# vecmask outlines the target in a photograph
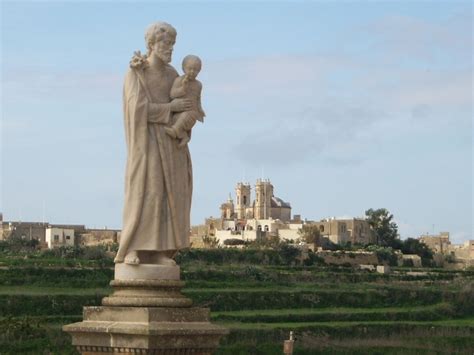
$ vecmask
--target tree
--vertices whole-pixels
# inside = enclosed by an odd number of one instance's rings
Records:
[[[408,238],[400,243],[400,248],[403,254],[415,254],[421,257],[423,266],[430,266],[433,258],[433,253],[426,244],[423,243],[416,239],[412,238]]]
[[[396,242],[398,239],[398,228],[397,224],[393,220],[393,215],[386,208],[375,209],[370,209],[365,212],[366,219],[377,238],[377,243],[384,246],[395,246]]]
[[[306,243],[311,244],[315,244],[319,246],[321,245],[320,237],[321,238],[319,227],[316,225],[306,224],[301,227],[298,232],[299,234]]]
[[[219,242],[218,240],[215,236],[211,236],[206,235],[202,236],[202,240],[206,248],[211,248],[211,249],[215,248],[219,246]]]

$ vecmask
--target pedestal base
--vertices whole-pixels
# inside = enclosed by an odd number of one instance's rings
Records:
[[[114,288],[113,295],[104,298],[100,307],[84,307],[83,316],[83,322],[76,323],[64,326],[63,330],[71,334],[73,345],[84,355],[95,355],[115,353],[126,354],[139,354],[182,355],[186,354],[201,355],[210,355],[217,349],[220,338],[228,333],[226,329],[209,322],[209,309],[205,308],[191,307],[192,301],[181,294],[180,289],[184,286],[184,282],[173,280],[114,280],[110,283]]]
[[[123,263],[117,263],[115,266],[115,280],[180,280],[180,267],[176,265],[171,266],[165,265],[147,264],[131,265]]]

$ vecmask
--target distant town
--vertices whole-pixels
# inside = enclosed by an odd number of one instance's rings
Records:
[[[384,244],[378,239],[377,234],[367,217],[341,218],[331,217],[315,221],[304,219],[299,215],[292,215],[291,204],[274,194],[274,187],[269,179],[258,179],[253,187],[248,183],[238,182],[235,187],[235,200],[231,195],[220,207],[220,217],[209,217],[200,225],[192,226],[190,233],[191,248],[242,247],[248,243],[263,242],[269,240],[277,240],[288,243],[300,248],[314,252],[327,259],[336,252],[351,249],[351,257],[339,257],[335,260],[325,260],[333,263],[342,264],[346,263],[362,265],[371,264],[371,253],[367,251],[367,246]],[[88,246],[109,245],[117,243],[120,238],[120,229],[92,229],[82,225],[68,225],[45,222],[6,221],[0,213],[0,240],[17,239],[36,241],[38,249],[48,249],[71,246]],[[469,240],[461,244],[451,244],[449,232],[441,232],[436,235],[425,234],[418,236],[417,241],[425,245],[433,254],[433,263],[437,266],[458,269],[463,269],[474,265],[474,240]],[[400,252],[397,253],[399,266],[408,262],[414,266],[422,266],[422,259],[420,255]],[[312,238],[308,239],[307,230],[312,230]],[[252,189],[256,197],[252,199]]]

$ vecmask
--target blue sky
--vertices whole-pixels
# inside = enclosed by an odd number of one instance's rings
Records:
[[[122,80],[134,50],[144,50],[144,29],[157,19],[169,22],[179,31],[172,64],[181,72],[181,58],[190,53],[202,57],[203,106],[207,114],[205,124],[196,124],[190,145],[194,171],[192,224],[201,223],[205,217],[219,215],[218,207],[241,179],[254,184],[258,177],[270,178],[275,187],[275,194],[292,204],[293,212],[311,220],[334,216],[362,216],[367,208],[387,208],[394,214],[403,238],[426,232],[450,231],[455,242],[473,238],[472,215],[472,3],[444,1],[257,2],[2,2],[1,145],[2,161],[0,209],[7,220],[47,220],[53,223],[79,223],[97,227],[121,228],[125,150],[121,106]]]

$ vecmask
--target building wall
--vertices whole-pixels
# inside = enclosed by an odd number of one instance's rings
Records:
[[[301,235],[300,235],[298,230],[292,229],[279,229],[278,231],[278,235],[281,241],[282,240],[290,240],[295,241],[301,239]]]
[[[221,205],[221,218],[224,219],[229,219],[234,217],[234,205],[232,200],[229,200],[228,202]]]
[[[474,240],[470,240],[465,242],[461,245],[455,246],[452,251],[454,254],[456,260],[460,261],[469,262],[469,264],[473,264],[474,260]]]
[[[362,264],[365,265],[377,265],[379,262],[376,253],[372,252],[355,252],[333,251],[318,251],[317,254],[320,258],[321,256],[327,264],[339,265],[350,264],[354,266]]]
[[[353,244],[364,244],[375,243],[375,236],[366,220],[353,218],[354,219],[328,219],[311,223],[318,226],[321,236],[328,239],[333,243],[340,244],[351,242]]]
[[[74,229],[52,228],[46,228],[45,233],[45,239],[47,244],[50,249],[63,246],[74,246]]]
[[[120,230],[98,229],[86,229],[85,233],[79,235],[77,244],[85,246],[95,246],[103,244],[110,244],[117,243],[119,239]]]
[[[243,219],[247,218],[247,212],[246,214],[247,209],[251,207],[251,189],[250,184],[246,183],[238,183],[235,190],[236,192],[236,215],[237,219]]]
[[[255,200],[254,218],[259,219],[265,219],[271,217],[271,200],[273,196],[273,185],[267,180],[258,179],[255,188],[256,197]]]
[[[284,222],[289,222],[291,219],[291,208],[285,207],[272,207],[271,210],[270,216],[274,219],[279,219]]]
[[[451,243],[449,239],[449,232],[442,232],[438,235],[421,235],[418,239],[429,247],[433,252],[438,253],[445,254],[449,252],[450,247]]]
[[[48,227],[48,223],[34,222],[5,222],[5,224],[10,231],[10,237],[14,237],[23,239],[28,240],[36,239],[42,244],[46,244],[45,235],[46,228]]]
[[[411,260],[412,263],[414,267],[422,267],[422,261],[420,256],[413,254],[402,254],[401,264],[400,266],[407,262]]]
[[[282,222],[269,218],[271,219],[253,219],[247,220],[246,229],[247,230],[252,230],[256,231],[260,230],[265,232],[269,232],[275,234],[277,233],[280,227],[284,225]]]

